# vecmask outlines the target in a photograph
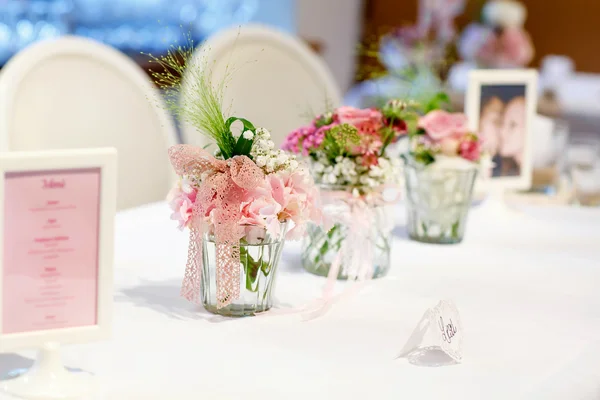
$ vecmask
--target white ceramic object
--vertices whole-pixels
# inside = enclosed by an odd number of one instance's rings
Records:
[[[177,142],[173,121],[162,106],[159,92],[141,68],[127,56],[107,46],[88,39],[76,37],[64,37],[59,39],[36,43],[16,55],[2,70],[0,76],[0,151],[25,151],[109,147],[115,147],[119,152],[117,209],[124,209],[164,199],[175,178],[167,156],[167,148]]]
[[[285,136],[293,130],[310,122],[313,116],[326,110],[326,104],[336,108],[341,102],[341,95],[332,75],[319,56],[299,39],[274,29],[259,25],[247,25],[240,28],[231,28],[209,38],[202,47],[196,50],[195,61],[201,63],[206,60],[211,71],[212,82],[219,82],[229,73],[230,77],[225,89],[223,102],[224,108],[230,110],[230,114],[248,119],[258,127],[264,127],[270,131],[276,146],[281,145]],[[187,124],[182,124],[182,133],[184,142],[197,145],[205,145],[211,141]],[[193,101],[195,95],[184,91],[181,101]]]

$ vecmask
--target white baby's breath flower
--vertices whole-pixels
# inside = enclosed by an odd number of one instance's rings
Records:
[[[256,164],[260,167],[262,168],[263,167],[267,164],[267,157],[263,156],[259,156],[257,157],[256,158]]]
[[[334,174],[329,174],[325,175],[325,182],[331,184],[335,184],[337,181],[337,176]]]
[[[260,127],[256,129],[256,134],[260,137],[265,139],[269,139],[271,136],[269,131],[265,128]]]
[[[318,173],[322,173],[325,169],[325,167],[322,163],[318,162],[312,165],[314,172]]]
[[[251,131],[249,130],[247,130],[243,132],[243,138],[247,140],[252,140],[254,137],[254,133]]]

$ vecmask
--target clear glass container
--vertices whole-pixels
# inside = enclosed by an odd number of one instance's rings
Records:
[[[468,212],[471,205],[474,183],[478,172],[476,168],[465,170],[450,170],[426,168],[416,163],[408,162],[404,166],[406,190],[407,228],[409,238],[421,242],[440,244],[451,244],[458,243],[463,240]]]
[[[337,278],[344,281],[350,277],[377,278],[386,275],[390,267],[391,232],[393,227],[393,219],[390,215],[390,207],[383,205],[359,200],[351,194],[354,188],[342,186],[326,185],[320,184],[325,219],[335,222],[329,231],[310,223],[302,245],[302,265],[308,271],[319,276],[327,276],[334,261],[339,257],[340,267]]]
[[[568,173],[571,181],[573,196],[573,203],[576,205],[600,207],[600,139],[594,137],[590,134],[582,137],[571,140],[567,149],[567,157]]]
[[[224,308],[217,308],[216,261],[216,244],[212,235],[206,234],[203,241],[203,267],[201,285],[202,299],[205,309],[212,313],[232,317],[250,316],[271,309],[273,301],[272,296],[275,284],[277,268],[285,240],[287,229],[287,223],[281,223],[280,228],[280,233],[275,236],[268,234],[263,227],[246,226],[246,236],[240,240],[240,283],[240,297]]]

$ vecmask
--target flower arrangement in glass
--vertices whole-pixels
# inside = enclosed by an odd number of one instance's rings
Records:
[[[277,267],[285,239],[302,237],[307,220],[320,221],[320,212],[317,207],[318,191],[307,169],[299,164],[295,156],[276,149],[267,129],[256,127],[247,119],[227,116],[222,107],[224,81],[214,84],[210,80],[211,73],[206,62],[194,64],[192,49],[179,49],[160,59],[152,59],[165,69],[154,74],[155,81],[166,91],[167,103],[179,119],[186,120],[216,143],[217,148],[213,155],[203,148],[187,145],[176,145],[168,150],[171,162],[180,179],[169,195],[173,219],[178,221],[180,228],[189,228],[190,234],[188,261],[181,294],[190,301],[201,301],[208,311],[227,316],[245,316],[268,310],[271,306]],[[195,95],[195,101],[179,103],[179,95],[184,86]],[[242,127],[240,135],[233,134],[232,126],[238,122]],[[180,79],[186,70],[186,83]]]
[[[320,187],[325,221],[333,226],[330,230],[311,225],[304,240],[302,258],[304,268],[313,273],[332,278],[356,280],[368,279],[386,275],[390,266],[390,236],[393,218],[388,215],[384,193],[385,188],[398,184],[400,159],[388,156],[388,147],[417,125],[417,117],[413,105],[399,100],[389,101],[382,109],[358,109],[351,107],[341,107],[316,117],[310,125],[297,129],[288,135],[283,145],[285,150],[309,157],[313,176]]]
[[[457,243],[462,241],[464,234],[467,214],[471,205],[472,193],[481,158],[481,142],[477,134],[468,129],[467,117],[461,113],[452,113],[442,110],[432,110],[419,119],[417,129],[410,134],[410,153],[405,158],[406,203],[408,232],[411,239],[431,243]]]

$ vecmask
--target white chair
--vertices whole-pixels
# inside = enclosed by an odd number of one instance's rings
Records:
[[[115,147],[118,151],[119,159],[118,208],[122,209],[164,199],[175,177],[168,161],[167,148],[176,143],[176,131],[170,116],[161,106],[162,99],[149,78],[139,66],[125,55],[107,46],[87,39],[75,37],[64,37],[59,39],[37,43],[25,49],[10,60],[0,73],[0,151],[27,151],[103,147]]]
[[[270,131],[277,146],[281,144],[288,133],[312,120],[311,116],[326,110],[327,106],[336,107],[341,104],[341,95],[331,73],[320,57],[299,39],[274,29],[259,25],[247,25],[240,28],[232,28],[221,32],[209,38],[202,47],[196,50],[195,61],[200,63],[204,59],[211,70],[213,82],[218,83],[224,76],[228,68],[232,72],[224,93],[224,108],[230,110],[232,116],[244,117],[252,122],[258,127],[264,127]],[[192,127],[184,123],[182,127],[183,142],[199,145],[204,145],[210,142]],[[181,101],[193,101],[193,95],[183,92]]]

